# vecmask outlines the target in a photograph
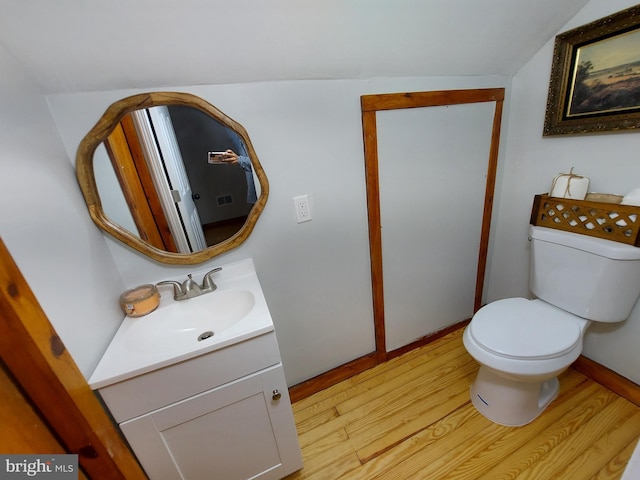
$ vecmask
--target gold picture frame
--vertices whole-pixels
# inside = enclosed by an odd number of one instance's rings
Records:
[[[640,4],[556,36],[543,134],[545,136],[592,133],[638,129],[640,125]]]

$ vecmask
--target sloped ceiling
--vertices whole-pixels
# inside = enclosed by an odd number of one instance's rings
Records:
[[[129,88],[152,88],[175,85],[214,84],[278,80],[477,75],[512,75],[568,21],[589,0],[0,0],[0,44],[45,93],[77,92]]]

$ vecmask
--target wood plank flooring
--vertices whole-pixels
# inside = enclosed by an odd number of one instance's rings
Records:
[[[540,417],[524,427],[504,427],[491,422],[477,412],[469,400],[469,388],[479,367],[463,348],[461,329],[426,346],[396,358],[295,403],[293,407],[304,459],[304,469],[285,478],[292,480],[461,479],[475,480],[522,479],[546,480],[619,479],[640,436],[640,407],[618,396],[571,368],[561,375],[559,396]]]

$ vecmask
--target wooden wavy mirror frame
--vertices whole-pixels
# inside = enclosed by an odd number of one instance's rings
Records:
[[[76,159],[76,173],[79,185],[87,205],[91,218],[100,229],[137,251],[155,260],[168,264],[181,264],[185,265],[201,263],[241,245],[251,233],[267,201],[269,190],[267,178],[255,152],[246,131],[241,125],[201,98],[191,94],[175,92],[155,92],[140,94],[128,97],[116,102],[109,107],[97,123],[82,140],[78,148]],[[241,138],[244,143],[260,187],[260,194],[241,229],[228,239],[200,251],[187,254],[169,252],[156,247],[111,220],[104,212],[98,190],[94,172],[93,158],[96,150],[111,134],[124,116],[133,111],[158,106],[172,106],[174,105],[193,107],[207,114],[225,126],[235,131]]]

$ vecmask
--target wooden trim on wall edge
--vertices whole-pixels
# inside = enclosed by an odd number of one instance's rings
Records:
[[[490,149],[488,158],[482,222],[474,298],[474,312],[481,307],[487,258],[499,149],[499,145],[505,88],[493,88],[396,93],[365,95],[361,96],[361,106],[367,201],[369,240],[371,263],[371,279],[372,283],[374,324],[378,362],[381,363],[389,358],[389,353],[386,348],[384,293],[380,208],[376,111],[491,102],[495,102]],[[414,348],[407,345],[408,350]]]
[[[572,367],[579,372],[613,392],[640,407],[640,386],[612,370],[582,355],[573,363]]]
[[[78,454],[79,466],[88,478],[104,480],[141,480],[147,477],[110,417],[88,384],[54,329],[0,237],[0,356],[7,369],[57,437],[68,453]]]
[[[303,399],[313,394],[330,387],[340,382],[356,375],[377,365],[376,354],[377,353],[373,352],[366,355],[334,368],[324,373],[295,385],[289,388],[289,394],[292,403]]]
[[[292,402],[294,403],[356,375],[377,365],[408,352],[416,348],[423,346],[436,340],[467,325],[471,319],[467,319],[426,336],[412,343],[391,352],[387,352],[385,359],[381,360],[376,351],[339,366],[317,376],[290,387],[289,394]]]
[[[465,327],[471,320],[470,318],[444,328],[438,331],[421,338],[409,344],[387,353],[386,359],[390,360],[406,353],[410,351],[433,342],[457,330]]]
[[[369,354],[337,367],[310,379],[290,387],[289,391],[292,402],[296,402],[371,368],[383,362],[378,360],[375,351]],[[640,407],[640,386],[610,369],[582,355],[571,365],[574,369],[613,392]],[[387,353],[385,362],[417,348],[429,344],[446,335],[466,326],[471,320],[467,319],[424,337],[408,345]]]

